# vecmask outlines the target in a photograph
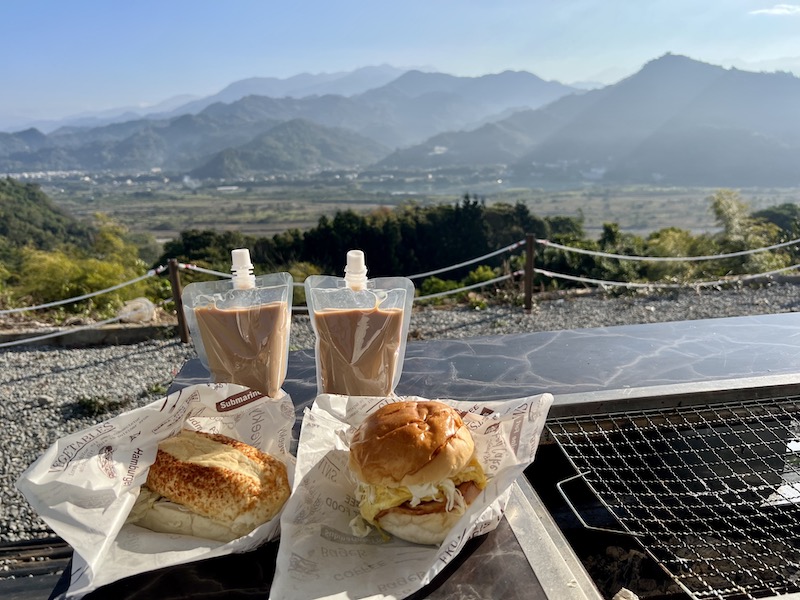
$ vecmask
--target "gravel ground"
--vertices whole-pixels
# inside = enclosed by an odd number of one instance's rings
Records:
[[[39,347],[15,347],[0,351],[0,419],[4,429],[0,438],[0,461],[2,472],[0,495],[0,544],[53,535],[15,488],[14,483],[23,470],[57,439],[125,411],[148,403],[160,397],[184,362],[195,355],[191,346],[175,341],[151,341],[138,344],[87,349],[66,349]],[[760,287],[615,296],[602,294],[557,297],[537,302],[529,315],[522,308],[496,307],[480,310],[464,308],[431,308],[415,310],[411,321],[410,338],[415,340],[469,337],[531,331],[542,331],[800,311],[800,287],[790,283],[776,283]],[[312,348],[314,340],[308,317],[297,315],[293,323],[291,349]]]

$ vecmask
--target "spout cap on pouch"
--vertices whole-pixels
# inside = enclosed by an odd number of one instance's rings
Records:
[[[231,251],[231,255],[232,265],[231,270],[233,277],[233,285],[235,289],[250,289],[255,287],[255,277],[253,274],[253,266],[250,256],[249,249],[245,248],[241,249],[235,249]]]
[[[367,279],[367,269],[365,263],[365,257],[363,251],[359,250],[349,250],[346,256],[347,260],[345,270],[345,281],[348,287],[355,290],[361,290],[366,287]]]

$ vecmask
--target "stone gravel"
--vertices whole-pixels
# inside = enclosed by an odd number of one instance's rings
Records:
[[[0,351],[0,419],[3,429],[0,438],[0,544],[53,536],[52,532],[32,510],[13,484],[20,474],[59,438],[131,409],[147,404],[161,397],[182,365],[195,355],[193,348],[176,340],[161,340],[128,345],[83,349],[14,346]],[[409,334],[411,340],[459,338],[533,331],[544,331],[800,311],[800,286],[784,282],[752,287],[671,291],[655,293],[616,294],[590,293],[553,296],[538,300],[529,314],[520,307],[494,306],[480,310],[466,307],[431,307],[414,309]],[[290,343],[292,349],[313,348],[314,336],[307,316],[295,315]]]

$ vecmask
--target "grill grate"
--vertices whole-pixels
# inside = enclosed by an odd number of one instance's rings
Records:
[[[637,536],[642,546],[692,598],[753,599],[800,591],[800,398],[794,397],[745,402],[566,418],[548,421],[548,430],[581,476],[626,532]]]

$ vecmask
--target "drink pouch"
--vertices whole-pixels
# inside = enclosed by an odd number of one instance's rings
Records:
[[[246,255],[233,251],[233,279],[192,283],[184,288],[182,295],[185,316],[191,337],[201,363],[207,368],[215,383],[233,383],[255,389],[272,398],[277,397],[286,377],[291,321],[291,309],[293,282],[291,275],[285,272],[275,273],[253,277],[248,252],[245,248]]]
[[[363,252],[356,250],[348,253],[344,278],[329,276],[309,276],[305,282],[306,299],[312,326],[316,336],[315,349],[318,393],[325,393],[358,396],[388,396],[393,393],[401,376],[414,294],[414,284],[409,278],[397,277],[366,279]]]

